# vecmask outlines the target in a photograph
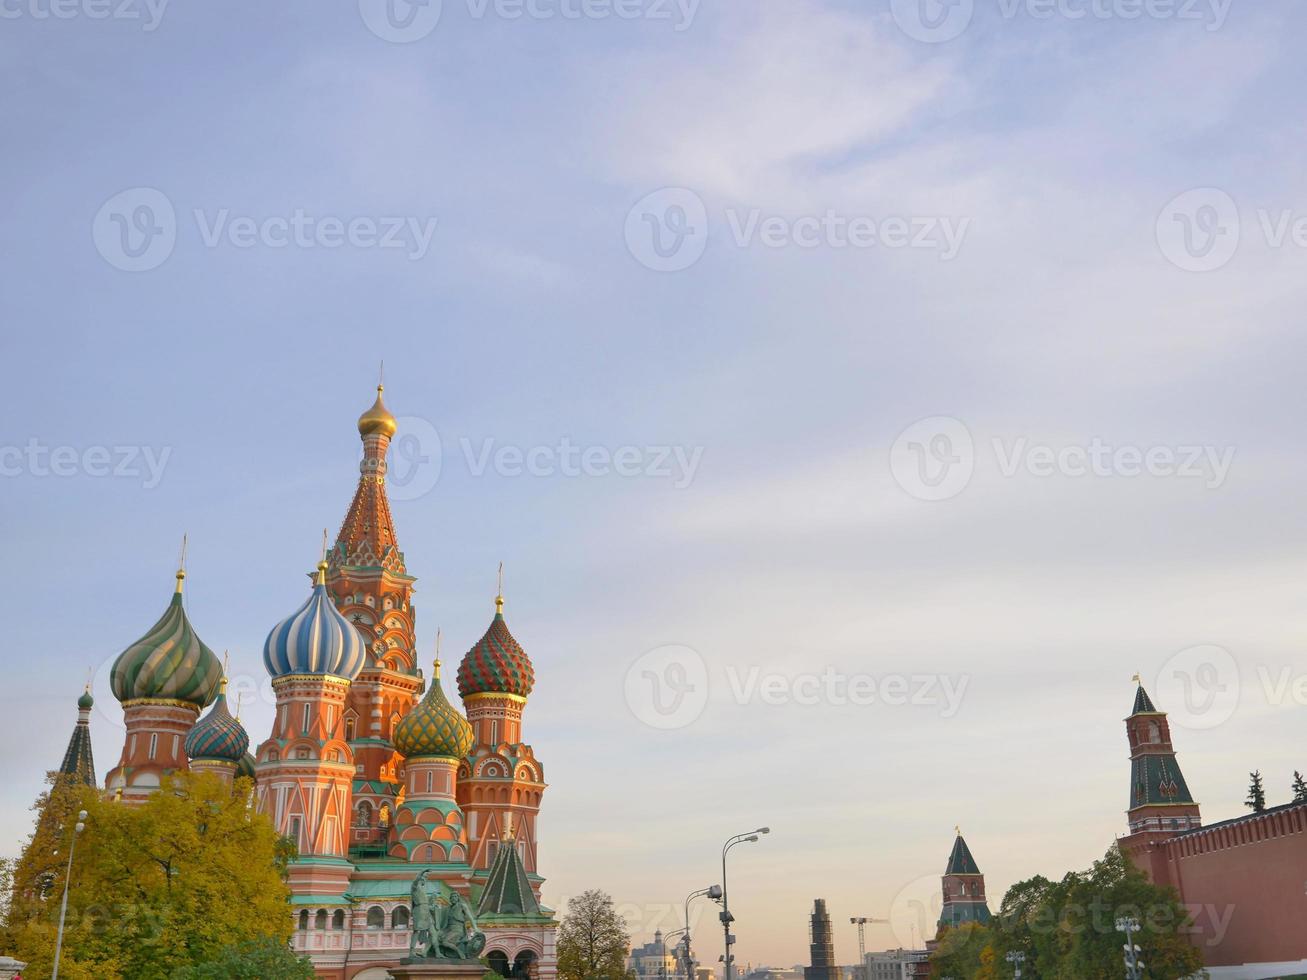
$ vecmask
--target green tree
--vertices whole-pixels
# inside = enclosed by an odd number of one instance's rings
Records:
[[[65,847],[77,809],[88,810],[86,830],[78,839],[69,890],[68,913],[60,975],[68,980],[169,980],[184,969],[216,962],[235,948],[267,939],[286,945],[292,928],[285,874],[294,850],[263,816],[251,813],[247,805],[250,782],[239,779],[234,790],[212,774],[180,773],[137,807],[100,799],[93,789],[56,784],[38,803],[37,828],[15,871],[12,905],[6,924],[7,943],[33,976],[50,975],[65,870]]]
[[[1255,812],[1259,813],[1264,811],[1266,807],[1266,802],[1263,779],[1259,771],[1255,771],[1250,774],[1251,780],[1247,798],[1244,803]]]
[[[560,980],[624,980],[628,975],[626,961],[630,948],[630,937],[624,922],[616,912],[612,898],[602,890],[589,890],[569,900],[567,912],[560,925],[557,938],[558,974]]]
[[[1293,803],[1299,803],[1307,802],[1307,782],[1299,771],[1295,771],[1292,785]]]
[[[224,948],[212,962],[186,967],[174,974],[172,980],[314,980],[315,974],[309,958],[296,956],[285,943],[274,939],[267,938],[248,942],[238,947]]]
[[[945,929],[939,937],[938,945],[930,959],[931,977],[977,978],[985,974],[988,963],[992,958],[992,950],[988,958],[985,952],[991,948],[992,932],[991,927],[975,923],[966,923],[959,926]]]

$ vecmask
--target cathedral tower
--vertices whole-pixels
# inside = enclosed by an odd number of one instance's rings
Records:
[[[942,880],[943,902],[939,924],[940,929],[951,928],[967,923],[986,924],[991,916],[987,905],[984,877],[959,830]]]
[[[440,661],[436,660],[431,686],[423,700],[402,719],[394,731],[394,746],[405,758],[404,800],[396,810],[390,855],[413,863],[467,865],[467,842],[463,813],[456,801],[456,772],[473,743],[472,729],[468,722],[446,698],[441,685]]]
[[[490,869],[501,841],[513,841],[529,874],[537,871],[536,821],[545,784],[543,770],[530,746],[522,742],[522,714],[534,684],[534,671],[529,657],[508,629],[504,616],[503,593],[496,597],[496,613],[484,636],[464,657],[458,672],[458,686],[476,741],[459,772],[458,800],[467,816],[471,866],[478,871]]]
[[[259,810],[270,816],[279,832],[297,841],[299,857],[290,870],[290,883],[296,898],[317,895],[341,898],[347,889],[352,866],[348,859],[352,787],[355,765],[352,751],[345,737],[345,712],[352,680],[362,671],[365,654],[360,634],[333,604],[327,588],[327,561],[320,563],[316,583],[306,603],[270,631],[264,647],[264,659],[278,703],[272,736],[258,748],[257,795]]]
[[[159,787],[163,777],[189,767],[183,742],[201,712],[216,697],[223,672],[215,655],[197,636],[188,619],[183,604],[184,570],[178,570],[173,600],[155,625],[117,658],[111,670],[110,687],[124,709],[126,737],[119,763],[106,777],[106,787],[127,802],[140,802]]]
[[[359,482],[337,538],[328,555],[327,586],[335,604],[360,634],[365,652],[364,666],[352,685],[345,710],[344,734],[359,768],[354,782],[351,844],[368,852],[383,853],[402,774],[402,760],[393,743],[395,725],[414,705],[423,682],[416,661],[415,618],[412,602],[415,579],[407,573],[403,553],[399,550],[386,490],[387,452],[398,425],[383,403],[383,387],[378,385],[376,403],[357,420],[363,445]]]
[[[1119,842],[1130,858],[1155,881],[1168,881],[1169,876],[1164,857],[1156,845],[1165,840],[1201,826],[1200,811],[1188,788],[1175,756],[1166,714],[1157,710],[1144,688],[1139,684],[1130,716],[1125,721],[1131,756],[1131,781],[1128,814],[1129,835]]]

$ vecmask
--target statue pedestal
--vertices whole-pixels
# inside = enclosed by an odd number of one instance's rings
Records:
[[[477,960],[403,959],[398,966],[388,967],[394,980],[481,980],[488,971],[484,965]]]

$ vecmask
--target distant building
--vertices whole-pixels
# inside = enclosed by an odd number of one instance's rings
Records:
[[[658,929],[652,942],[632,949],[626,966],[641,980],[667,980],[671,978],[685,976],[679,967],[674,948],[667,945],[662,932]]]
[[[835,960],[831,922],[825,900],[819,898],[814,901],[814,908],[810,920],[810,965],[803,970],[804,980],[840,980],[840,969]]]
[[[928,954],[926,950],[908,950],[900,948],[881,952],[870,952],[866,956],[865,980],[914,980],[918,977],[928,976]]]

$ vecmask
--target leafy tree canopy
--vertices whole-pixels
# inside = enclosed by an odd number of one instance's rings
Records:
[[[557,942],[559,980],[624,980],[628,975],[626,962],[630,947],[630,937],[624,921],[616,912],[612,898],[602,890],[589,890],[569,900],[567,912],[560,925]]]
[[[69,980],[170,980],[186,969],[222,962],[237,954],[257,958],[264,940],[286,945],[292,928],[285,874],[294,846],[277,834],[269,821],[248,808],[250,781],[238,780],[234,789],[212,774],[181,772],[140,805],[130,806],[102,799],[96,791],[58,778],[36,804],[37,825],[24,853],[12,870],[11,906],[4,922],[3,940],[34,976],[50,975],[69,846],[78,809],[87,810],[86,831],[78,837],[71,878],[60,976]]]

